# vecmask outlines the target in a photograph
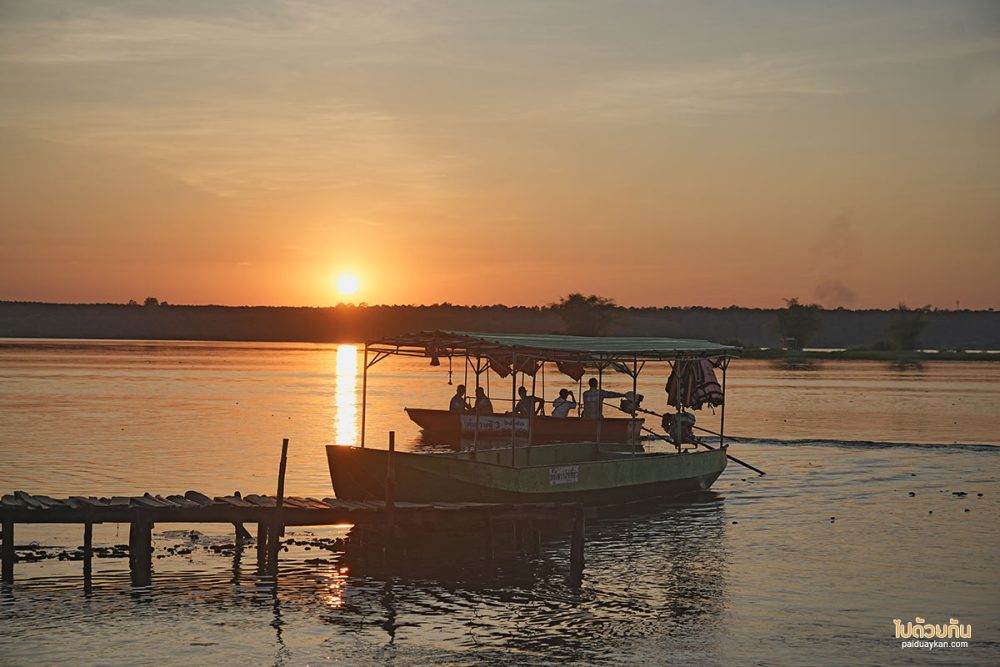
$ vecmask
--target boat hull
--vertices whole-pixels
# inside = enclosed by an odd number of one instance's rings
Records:
[[[596,443],[565,443],[515,449],[517,466],[511,466],[511,450],[493,450],[476,454],[419,454],[398,451],[393,454],[396,500],[414,502],[582,502],[590,504],[615,504],[659,497],[667,497],[708,489],[726,467],[726,450],[663,454],[637,453],[633,455]],[[388,451],[344,446],[327,446],[327,453],[336,497],[348,500],[379,500],[384,498]]]
[[[478,431],[479,435],[486,437],[511,434],[512,422],[516,435],[527,436],[530,432],[532,443],[576,442],[589,440],[615,443],[638,442],[643,422],[642,418],[607,418],[596,420],[569,417],[563,418],[539,415],[532,418],[518,417],[514,418],[510,415],[481,415],[477,418],[475,414],[460,414],[442,410],[414,408],[404,408],[409,417],[427,433],[453,439],[472,436]]]

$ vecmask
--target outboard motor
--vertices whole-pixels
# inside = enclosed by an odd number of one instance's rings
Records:
[[[620,410],[626,413],[631,414],[634,410],[638,410],[644,397],[643,395],[629,391],[624,394],[619,405]]]
[[[662,420],[662,426],[667,435],[669,441],[678,446],[691,441],[693,434],[693,429],[696,419],[694,415],[688,412],[671,413],[664,414]]]

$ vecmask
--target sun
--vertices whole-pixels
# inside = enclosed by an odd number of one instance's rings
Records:
[[[338,290],[340,294],[347,296],[355,294],[360,287],[360,281],[356,275],[350,274],[341,274],[336,280],[337,291]]]

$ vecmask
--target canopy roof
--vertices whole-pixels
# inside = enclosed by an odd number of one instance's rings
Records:
[[[402,335],[369,342],[366,347],[377,354],[397,354],[409,356],[445,356],[458,354],[475,356],[512,355],[544,361],[571,361],[600,364],[616,361],[651,361],[687,358],[726,357],[739,356],[740,348],[702,340],[643,337],[602,337],[559,335],[489,333],[437,330]]]

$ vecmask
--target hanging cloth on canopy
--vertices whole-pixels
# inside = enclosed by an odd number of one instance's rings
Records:
[[[573,379],[575,381],[579,381],[583,376],[585,372],[585,369],[582,363],[569,361],[557,361],[556,364],[559,371]]]
[[[495,356],[491,355],[488,357],[489,361],[489,367],[502,378],[505,378],[511,374],[511,361],[510,357],[499,355]]]
[[[673,369],[666,384],[667,400],[669,405],[680,408],[681,406],[697,410],[702,408],[706,404],[713,407],[722,406],[724,399],[722,389],[716,378],[713,363],[705,358],[698,360],[678,360],[674,362]]]
[[[511,355],[500,354],[489,356],[489,367],[502,378],[506,378],[511,373],[513,361]],[[524,357],[518,356],[516,371],[530,376],[534,376],[543,363],[540,359],[528,357]]]

